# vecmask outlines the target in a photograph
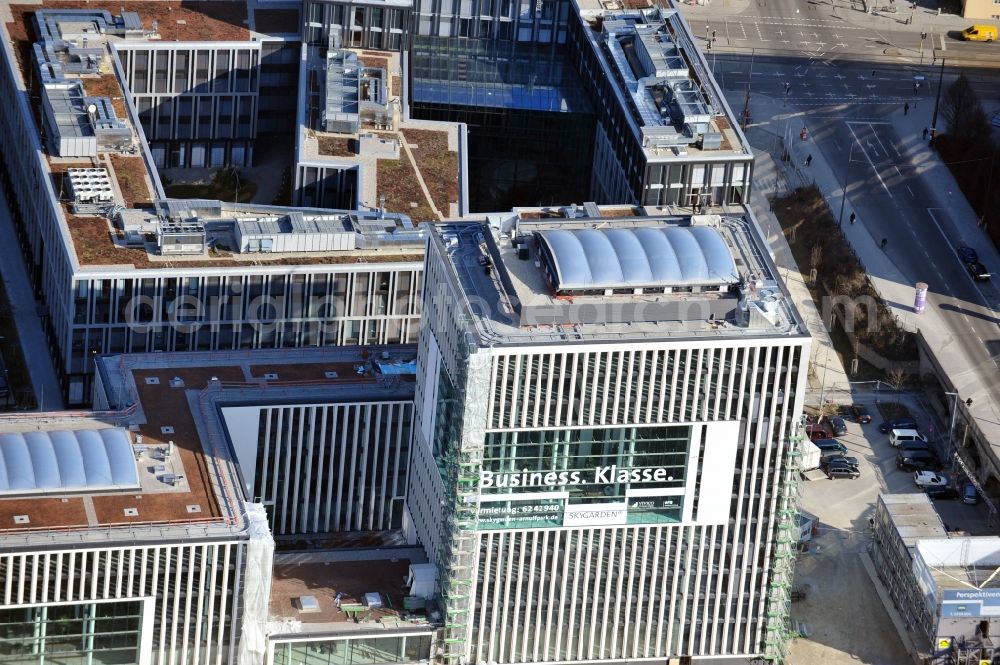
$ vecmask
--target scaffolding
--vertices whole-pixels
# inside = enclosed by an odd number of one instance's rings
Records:
[[[869,549],[875,572],[882,581],[907,629],[921,635],[921,641],[929,645],[935,634],[936,621],[923,596],[913,570],[913,549],[921,538],[947,538],[947,533],[942,522],[930,500],[925,494],[894,494],[879,496],[872,524],[872,536]]]
[[[766,630],[764,660],[774,663],[784,663],[787,656],[787,642],[796,634],[791,628],[789,617],[794,569],[800,532],[798,509],[802,449],[804,437],[795,435],[786,443],[779,494],[773,545],[773,556],[766,614]]]
[[[490,379],[488,353],[478,354],[472,346],[468,351],[465,381],[456,389],[456,400],[463,410],[462,427],[459,435],[443,456],[441,470],[443,476],[444,494],[442,501],[442,551],[438,561],[442,604],[445,615],[442,656],[446,663],[465,662],[469,643],[470,615],[474,605],[471,596],[476,575],[478,548],[478,498]]]

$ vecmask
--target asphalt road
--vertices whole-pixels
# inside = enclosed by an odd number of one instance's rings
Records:
[[[907,102],[915,112],[919,108],[932,109],[941,72],[939,66],[896,63],[870,63],[804,56],[756,56],[751,59],[743,54],[722,54],[717,52],[708,54],[707,59],[717,81],[724,90],[746,90],[749,84],[751,92],[782,99],[788,108],[838,118],[880,118]],[[946,62],[943,81],[945,88],[961,74],[965,74],[982,100],[986,110],[1000,109],[1000,70],[995,73],[979,70],[969,71],[948,67]],[[834,112],[828,107],[838,106]]]
[[[938,17],[936,10],[904,1],[885,0],[873,2],[874,14],[864,13],[861,2],[851,3],[832,0],[766,0],[729,12],[688,10],[686,14],[695,36],[700,39],[707,52],[715,49],[795,55],[816,58],[842,58],[869,61],[897,62],[907,61],[931,63],[939,59],[1000,61],[1000,44],[963,41],[960,30],[972,21],[953,16]]]
[[[835,168],[843,168],[847,175],[848,204],[861,217],[874,237],[887,239],[886,253],[891,262],[914,283],[921,280],[928,284],[928,307],[935,309],[951,333],[952,342],[960,347],[969,361],[996,390],[997,365],[989,348],[1000,343],[1000,328],[996,312],[1000,305],[1000,294],[992,282],[980,283],[973,280],[955,252],[957,231],[949,210],[938,205],[901,147],[901,140],[890,123],[869,121],[842,121],[830,123],[829,129],[814,136],[815,142]],[[878,276],[878,268],[869,269]]]
[[[952,343],[957,344],[988,385],[998,386],[996,355],[1000,353],[1000,292],[993,283],[974,283],[955,253],[956,225],[947,207],[941,207],[904,154],[901,137],[885,116],[907,103],[911,113],[928,116],[934,105],[938,80],[933,69],[901,64],[870,64],[853,61],[820,60],[809,57],[765,57],[750,59],[745,56],[715,54],[708,59],[721,86],[732,93],[750,87],[751,93],[782,100],[789,113],[800,112],[813,129],[813,146],[822,153],[842,182],[846,176],[849,203],[876,238],[887,238],[887,256],[911,283],[924,280],[930,286],[928,306],[937,309],[950,330]],[[1000,78],[977,72],[972,81],[983,99],[1000,99]],[[944,77],[945,87],[957,75],[953,72]]]

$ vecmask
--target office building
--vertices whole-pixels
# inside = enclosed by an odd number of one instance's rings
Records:
[[[28,267],[41,301],[52,355],[69,404],[87,403],[95,356],[106,353],[416,342],[423,239],[408,216],[374,210],[353,212],[200,201],[168,201],[156,167],[175,164],[163,155],[180,154],[185,165],[213,166],[247,159],[254,132],[231,134],[244,105],[252,111],[259,105],[260,85],[281,73],[265,70],[261,53],[267,36],[248,31],[236,3],[216,3],[201,13],[150,3],[147,17],[127,11],[117,16],[102,10],[19,8],[18,21],[7,26],[9,39],[4,41],[0,85],[12,103],[2,107],[4,178]],[[204,125],[179,124],[176,115],[191,99],[214,114]],[[31,90],[40,93],[44,131],[36,125]],[[162,126],[142,109],[168,113]],[[223,121],[230,128],[224,138],[215,138]],[[200,111],[180,112],[189,120]]]
[[[102,356],[97,361],[94,413],[67,417],[44,413],[42,421],[0,417],[0,561],[7,583],[0,586],[0,658],[6,663],[39,665],[59,656],[69,662],[216,665],[280,665],[354,663],[429,663],[439,623],[434,621],[435,572],[420,548],[406,544],[400,525],[406,481],[415,348],[398,346],[391,349],[299,349]]]
[[[429,240],[415,403],[415,434],[408,503],[413,535],[438,567],[445,618],[446,661],[499,663],[695,659],[706,662],[746,662],[774,655],[782,638],[792,554],[778,532],[795,529],[794,490],[797,425],[804,397],[809,335],[783,287],[752,214],[693,216],[588,206],[498,216],[493,225],[461,223],[436,226]]]
[[[680,12],[666,9],[606,10],[605,3],[577,0],[570,22],[571,61],[577,69],[599,117],[594,152],[590,195],[598,203],[632,203],[638,205],[693,207],[744,203],[748,201],[752,177],[753,153]]]
[[[5,416],[0,419],[0,561],[4,581],[0,593],[0,660],[10,665],[40,665],[47,662],[156,664],[184,661],[193,664],[236,663],[240,647],[267,620],[267,588],[273,548],[263,509],[240,500],[235,463],[224,447],[197,439],[195,423],[187,410],[154,409],[149,402],[144,420],[126,412],[117,414]],[[185,398],[178,392],[161,406],[180,407]]]

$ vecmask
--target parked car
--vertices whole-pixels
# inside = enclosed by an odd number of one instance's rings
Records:
[[[958,493],[954,488],[947,486],[927,486],[923,488],[928,497],[933,500],[949,500],[958,498]]]
[[[872,422],[872,416],[868,409],[863,405],[855,404],[850,407],[851,414],[856,422],[862,424],[867,424]]]
[[[934,486],[941,487],[949,485],[949,480],[946,476],[930,471],[916,471],[914,474],[914,482],[919,487],[925,487]]]
[[[977,261],[965,263],[966,268],[975,281],[987,281],[991,279],[991,274],[987,268],[982,263]]]
[[[897,468],[904,471],[933,470],[938,470],[940,466],[936,458],[926,451],[907,451],[897,454],[896,461]]]
[[[859,462],[858,458],[851,456],[847,456],[840,454],[833,454],[823,458],[820,466],[831,466],[841,464],[846,464],[858,468],[859,466]]]
[[[847,449],[845,445],[835,439],[828,439],[821,439],[814,441],[814,445],[820,449],[824,453],[830,453],[845,454],[847,453]]]
[[[909,441],[917,441],[917,440],[926,442],[926,438],[914,429],[892,429],[889,434],[889,441],[891,446],[898,447],[903,443]]]
[[[825,425],[820,423],[813,423],[805,426],[805,432],[810,439],[814,441],[829,438],[831,434]]]
[[[900,451],[922,451],[931,452],[930,446],[926,441],[920,440],[914,440],[901,442],[898,447]]]
[[[963,263],[976,262],[979,260],[977,251],[974,248],[964,245],[958,247],[956,251]]]
[[[830,430],[833,436],[837,437],[845,435],[848,433],[845,420],[840,417],[830,417],[828,420]]]
[[[859,468],[846,464],[829,465],[826,469],[826,473],[829,479],[844,478],[857,479],[860,475]]]
[[[962,502],[966,504],[973,505],[977,504],[979,500],[978,492],[972,483],[966,483],[962,490]]]
[[[919,430],[915,419],[908,417],[895,419],[887,420],[881,423],[878,427],[879,431],[883,433],[888,433],[894,429],[906,429]]]

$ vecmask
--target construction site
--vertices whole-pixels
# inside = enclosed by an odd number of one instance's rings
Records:
[[[922,493],[880,494],[873,521],[870,554],[879,580],[885,586],[915,648],[914,658],[929,665],[979,665],[1000,663],[1000,538],[993,536],[969,536],[948,529],[928,496]]]

